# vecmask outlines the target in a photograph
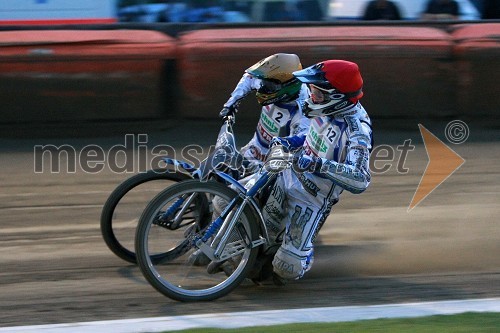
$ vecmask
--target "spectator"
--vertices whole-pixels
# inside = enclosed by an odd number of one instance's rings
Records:
[[[454,20],[458,19],[459,15],[459,6],[457,1],[453,0],[428,0],[426,8],[422,16],[422,19],[427,20]]]
[[[483,19],[500,19],[500,0],[483,0],[482,20]]]
[[[187,2],[188,4],[188,10],[186,16],[186,22],[223,22],[224,9],[218,0],[192,0]]]
[[[303,0],[298,2],[297,3],[297,9],[300,14],[300,21],[319,21],[323,19],[323,11],[320,4],[320,0]]]
[[[398,7],[392,1],[386,0],[373,0],[369,1],[364,11],[363,20],[400,20],[401,18],[400,12]]]
[[[286,1],[273,1],[271,2],[265,2],[264,5],[265,11],[264,9],[264,14],[263,21],[272,21],[274,22],[279,21],[297,21],[300,19],[300,15],[297,10],[294,3],[289,3]]]

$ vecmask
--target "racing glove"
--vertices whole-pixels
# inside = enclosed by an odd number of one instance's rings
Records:
[[[318,172],[320,171],[322,166],[323,166],[323,160],[319,157],[307,155],[302,153],[301,151],[299,155],[294,158],[294,163],[295,171],[299,172],[308,172],[313,173]]]
[[[290,151],[298,148],[302,146],[305,140],[305,134],[300,136],[278,137],[273,137],[270,142],[270,147],[276,146],[277,145],[281,145],[286,151]]]
[[[237,112],[237,108],[236,105],[233,105],[229,106],[224,106],[218,115],[222,118],[232,115],[233,115]]]

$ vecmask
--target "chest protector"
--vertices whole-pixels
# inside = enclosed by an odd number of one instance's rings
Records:
[[[274,137],[286,136],[290,135],[290,124],[294,115],[297,111],[297,107],[294,105],[279,105],[272,104],[262,108],[261,116],[258,122],[256,131],[258,142],[268,149],[271,139]]]
[[[347,126],[344,121],[325,117],[320,117],[312,119],[305,141],[306,143],[305,154],[310,155],[317,156],[338,162],[342,162],[345,157],[345,148],[347,139],[346,130]]]

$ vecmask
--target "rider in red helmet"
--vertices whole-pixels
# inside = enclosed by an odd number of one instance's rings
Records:
[[[312,96],[306,100],[306,107],[304,111],[307,117],[328,116],[334,116],[341,113],[355,105],[363,97],[363,80],[357,64],[342,60],[328,60],[294,73],[300,81],[308,85]]]
[[[370,118],[359,101],[363,94],[363,81],[357,63],[341,60],[327,60],[293,73],[296,78],[307,85],[310,91],[310,97],[306,99],[303,108],[304,114],[312,120],[307,135],[284,138],[274,138],[272,143],[282,145],[289,150],[297,150],[293,171],[289,169],[281,173],[263,210],[263,214],[268,231],[275,232],[286,229],[283,240],[272,261],[275,282],[301,278],[310,268],[313,261],[313,242],[320,228],[330,213],[333,205],[339,201],[340,195],[344,190],[357,194],[363,192],[370,183],[369,157],[372,146],[372,131]]]

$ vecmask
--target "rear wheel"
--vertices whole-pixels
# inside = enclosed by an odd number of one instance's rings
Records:
[[[192,179],[189,175],[180,172],[176,172],[166,169],[155,169],[134,176],[127,179],[116,188],[110,195],[104,205],[102,210],[100,222],[101,234],[106,244],[113,253],[125,261],[135,264],[137,262],[134,247],[135,230],[140,216],[147,205],[156,195],[166,188],[183,180]]]
[[[189,180],[170,187],[161,193],[152,200],[141,216],[137,230],[135,243],[138,263],[143,274],[150,284],[161,293],[173,299],[181,301],[199,301],[214,300],[227,294],[241,283],[253,267],[259,248],[251,246],[251,242],[259,239],[258,227],[255,222],[253,213],[249,207],[244,210],[230,234],[222,255],[224,260],[208,262],[193,260],[194,256],[200,255],[201,251],[194,245],[194,238],[202,236],[206,226],[200,224],[188,214],[184,214],[182,219],[177,228],[172,228],[171,222],[164,212],[180,211],[179,202],[184,202],[190,198],[197,198],[191,205],[198,205],[204,202],[208,202],[208,207],[189,209],[195,214],[204,210],[204,216],[208,216],[210,222],[219,215],[220,207],[226,206],[237,194],[225,185],[215,182],[202,182],[194,180]],[[161,260],[154,260],[158,252],[171,254]],[[214,242],[206,241],[206,245],[213,246]],[[236,211],[238,205],[233,210],[230,216]],[[164,221],[159,223],[159,217]]]

